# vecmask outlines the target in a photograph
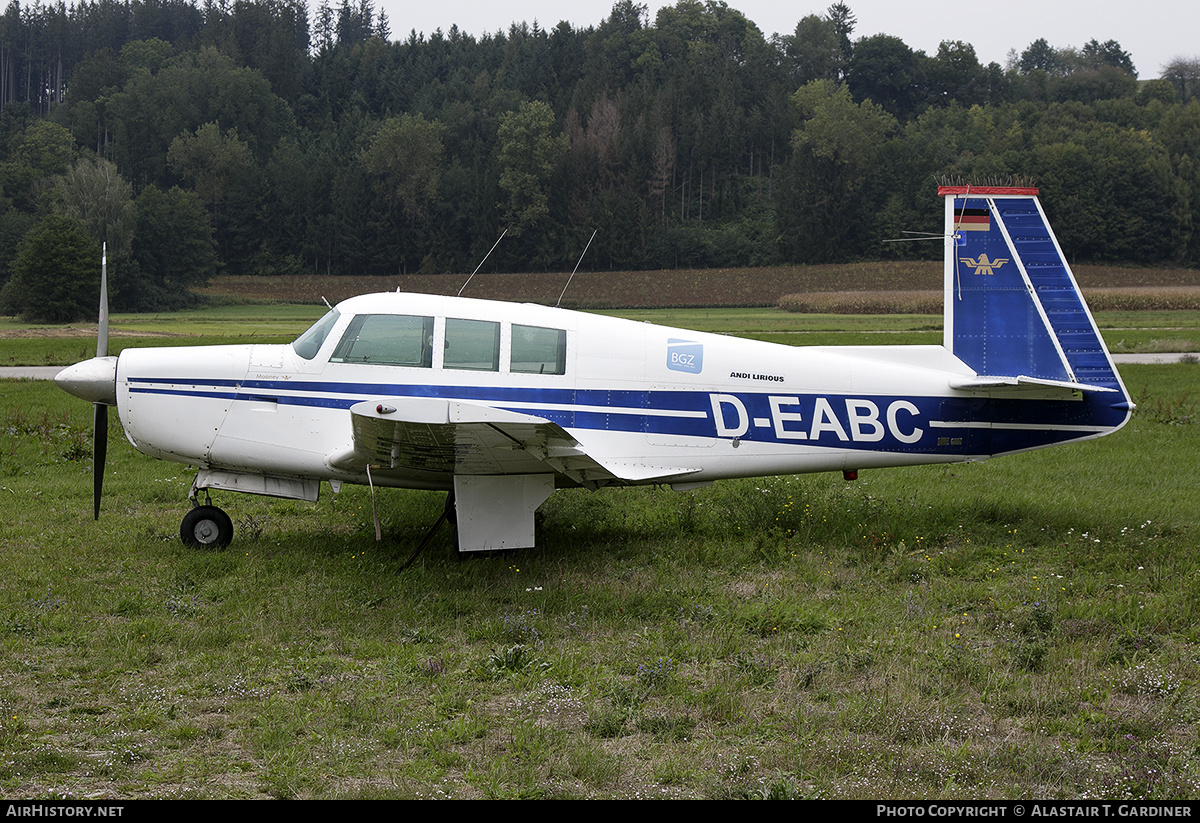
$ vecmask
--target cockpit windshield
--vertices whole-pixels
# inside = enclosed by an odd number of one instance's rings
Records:
[[[335,309],[331,309],[291,344],[298,355],[307,360],[313,360],[340,316],[339,312]]]

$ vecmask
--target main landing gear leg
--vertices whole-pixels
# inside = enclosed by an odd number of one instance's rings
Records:
[[[447,497],[443,512],[437,521],[429,530],[414,553],[403,565],[399,571],[407,569],[427,546],[435,534],[444,522],[453,517],[455,513],[454,492],[450,491]]]
[[[193,496],[194,507],[183,517],[180,529],[180,538],[185,545],[196,548],[223,548],[229,545],[233,536],[233,524],[231,518],[221,509],[211,504],[211,500],[206,492],[204,505],[199,504]]]

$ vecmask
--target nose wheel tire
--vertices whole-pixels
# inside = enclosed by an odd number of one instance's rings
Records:
[[[223,548],[229,545],[233,536],[233,525],[229,516],[222,510],[214,506],[205,505],[192,508],[183,519],[180,529],[180,536],[185,545],[198,548]]]

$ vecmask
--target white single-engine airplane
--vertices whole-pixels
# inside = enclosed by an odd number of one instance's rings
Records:
[[[341,302],[291,344],[127,349],[117,357],[106,355],[107,311],[102,301],[99,356],[65,369],[56,378],[62,389],[96,404],[95,508],[98,517],[108,406],[116,406],[128,440],[145,454],[198,467],[180,534],[188,544],[225,546],[232,539],[232,520],[197,494],[217,489],[316,501],[321,483],[449,490],[460,553],[534,546],[534,512],[556,488],[656,484],[689,490],[721,479],[840,470],[851,480],[859,469],[984,459],[1104,435],[1125,425],[1133,407],[1032,188],[940,188],[945,201],[945,338],[941,346],[793,347],[682,330],[542,306],[406,293],[367,294]]]

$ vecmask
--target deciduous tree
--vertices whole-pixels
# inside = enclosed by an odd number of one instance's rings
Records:
[[[206,284],[218,271],[219,265],[211,228],[198,197],[177,187],[164,192],[152,185],[142,190],[137,199],[137,225],[133,243],[131,267],[127,274],[114,282],[114,305],[125,310],[141,311],[178,309],[188,305],[195,299],[189,290]]]
[[[399,206],[410,221],[423,221],[428,217],[430,208],[437,198],[442,172],[443,143],[444,127],[436,121],[430,121],[419,115],[406,114],[398,118],[391,118],[384,122],[361,157],[364,166],[369,174],[373,175],[377,186],[384,195]]]
[[[19,314],[28,321],[59,323],[71,322],[94,316],[99,304],[99,289],[101,248],[77,221],[64,215],[49,214],[23,238],[12,265],[11,276],[0,295],[0,306],[4,311]]]
[[[506,197],[503,209],[503,218],[510,234],[518,236],[549,214],[549,183],[557,165],[567,151],[566,137],[558,130],[553,112],[546,103],[535,101],[522,104],[517,111],[506,114],[501,120],[497,137],[499,142],[497,156],[500,173],[499,184]]]
[[[846,86],[835,86],[831,81],[815,81],[798,90],[793,99],[806,121],[793,135],[793,157],[782,185],[778,212],[782,242],[791,259],[819,262],[847,259],[860,251],[864,236],[870,236],[863,222],[870,213],[863,193],[869,178],[874,174],[876,158],[885,140],[896,127],[896,119],[870,100],[855,104]]]
[[[136,212],[133,202],[131,185],[118,172],[114,164],[102,158],[85,158],[78,159],[67,172],[54,179],[53,199],[58,210],[78,221],[96,241],[106,243],[110,257],[122,258],[128,255],[136,222]]]

